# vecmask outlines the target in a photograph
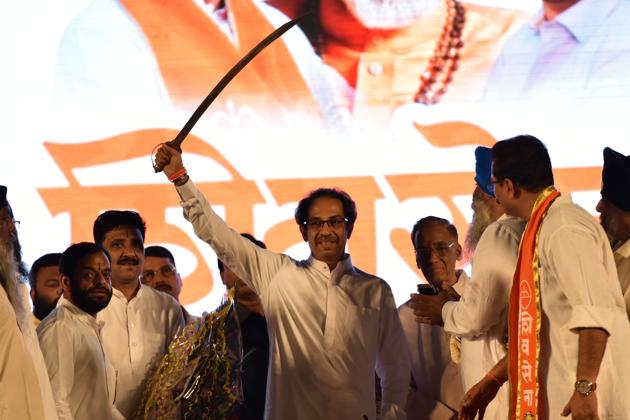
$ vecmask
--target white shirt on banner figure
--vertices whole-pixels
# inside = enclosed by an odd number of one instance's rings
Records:
[[[595,100],[604,106],[611,107],[610,103],[626,99],[630,93],[630,83],[625,76],[630,69],[630,0],[580,0],[556,16],[547,20],[548,12],[545,6],[505,44],[488,78],[483,102],[498,106],[547,106],[551,103],[569,103],[575,106],[587,106]]]

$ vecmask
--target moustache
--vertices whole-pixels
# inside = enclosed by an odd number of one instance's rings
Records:
[[[316,241],[318,244],[326,242],[336,243],[338,242],[338,238],[336,235],[328,233],[329,234],[321,234],[317,236]]]
[[[134,257],[126,256],[122,256],[124,257],[119,258],[117,262],[118,265],[124,265],[128,264],[135,265],[139,265],[139,259]]]
[[[170,285],[166,284],[159,284],[157,285],[156,285],[155,289],[159,291],[164,291],[164,292],[168,291],[172,291],[172,287]]]
[[[99,292],[107,294],[109,294],[110,290],[104,287],[98,286],[96,286],[89,289],[88,289],[87,293]]]

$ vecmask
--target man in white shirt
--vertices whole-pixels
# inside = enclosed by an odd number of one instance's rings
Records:
[[[630,91],[630,86],[624,76],[630,62],[630,27],[627,23],[630,16],[630,0],[544,0],[540,11],[510,39],[505,43],[488,79],[485,95],[485,100],[501,107],[511,104],[523,109],[529,104],[533,108],[542,107],[545,111],[559,104],[571,104],[576,107],[589,106],[589,102],[606,105],[612,102],[625,101]]]
[[[573,203],[570,196],[559,196],[553,185],[553,174],[548,153],[541,141],[531,136],[519,136],[493,145],[493,174],[491,182],[494,186],[495,194],[507,213],[529,221],[521,243],[511,298],[509,320],[510,342],[508,349],[511,388],[510,403],[516,417],[556,418],[560,415],[581,419],[599,418],[606,419],[629,418],[630,402],[618,396],[630,393],[630,364],[626,356],[630,330],[617,276],[614,259],[605,233],[588,212]],[[464,405],[474,408],[468,418],[493,395],[481,381],[465,396]],[[493,371],[494,378],[499,382],[508,380],[508,364],[505,358]],[[534,363],[528,362],[533,355],[537,358]]]
[[[49,379],[37,337],[29,306],[28,291],[25,282],[27,271],[21,257],[21,248],[17,232],[19,221],[15,220],[12,209],[7,199],[7,188],[0,185],[0,286],[0,349],[0,418],[11,418],[29,420],[57,420],[57,415]]]
[[[171,295],[179,304],[179,298],[183,285],[181,277],[176,266],[173,254],[165,247],[155,245],[145,248],[145,258],[141,278],[142,283],[162,292]],[[199,318],[189,313],[180,302],[181,309],[185,323],[187,324],[198,320]]]
[[[525,222],[512,216],[505,215],[503,208],[496,200],[490,183],[491,171],[491,150],[485,147],[478,147],[475,152],[476,162],[476,187],[473,194],[473,219],[466,242],[467,252],[474,255],[472,261],[472,277],[459,301],[449,301],[443,296],[420,296],[417,301],[422,304],[416,311],[416,316],[429,318],[433,324],[444,325],[445,332],[461,337],[461,369],[463,386],[466,391],[481,380],[493,380],[484,376],[506,355],[507,333],[507,314],[509,298],[519,245]],[[506,385],[486,409],[484,419],[504,419],[508,417],[508,388]]]
[[[31,296],[33,307],[33,317],[36,327],[55,307],[57,302],[60,297],[62,292],[59,268],[60,253],[50,253],[42,256],[33,262],[29,274],[30,298]]]
[[[63,295],[59,300],[57,307],[38,327],[39,340],[49,373],[59,418],[68,419],[124,419],[114,405],[116,394],[116,373],[104,353],[100,335],[102,323],[96,322],[96,314],[108,305],[112,295],[110,259],[106,251],[94,243],[83,242],[70,246],[61,256],[60,267]]]
[[[111,257],[113,296],[108,306],[98,314],[97,319],[104,322],[101,334],[106,355],[118,373],[116,407],[126,418],[131,418],[138,408],[144,387],[147,374],[153,365],[163,357],[171,341],[180,331],[184,324],[182,312],[179,304],[170,296],[140,283],[144,259],[144,240],[146,228],[144,222],[138,213],[131,211],[110,210],[99,215],[94,224],[94,241],[105,248]]]
[[[619,280],[626,305],[627,314],[630,320],[630,156],[625,156],[609,148],[604,148],[604,161],[602,177],[601,199],[597,206],[597,210],[600,214],[600,222],[612,242],[614,258],[616,263]]]
[[[411,357],[412,389],[408,397],[406,411],[410,419],[457,419],[459,404],[464,394],[459,365],[459,359],[457,349],[450,346],[458,346],[456,337],[447,333],[439,326],[417,323],[410,300],[399,307],[398,311]],[[417,264],[429,284],[420,286],[420,293],[425,292],[421,287],[430,287],[429,292],[443,291],[447,284],[455,290],[458,294],[462,294],[468,282],[468,277],[464,271],[456,269],[456,263],[462,258],[462,248],[458,241],[458,235],[455,226],[447,220],[432,215],[418,220],[413,227],[411,237],[415,252]]]
[[[409,381],[410,366],[404,338],[392,293],[386,282],[354,267],[349,254],[345,254],[345,245],[352,232],[356,218],[356,206],[347,193],[334,189],[319,189],[300,201],[294,216],[304,240],[308,243],[312,253],[308,260],[300,261],[259,247],[226,225],[186,175],[180,153],[163,144],[156,155],[156,161],[177,187],[187,219],[191,222],[197,235],[212,246],[219,259],[260,296],[268,322],[271,349],[265,419],[374,419],[376,415],[374,371],[382,378],[382,419],[405,419],[404,405]]]

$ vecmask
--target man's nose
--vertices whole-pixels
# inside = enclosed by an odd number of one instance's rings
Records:
[[[132,255],[137,256],[135,247],[131,244],[125,244],[123,248],[123,255]]]
[[[600,214],[602,212],[603,200],[604,199],[600,199],[597,204],[596,207],[596,212],[597,210]]]

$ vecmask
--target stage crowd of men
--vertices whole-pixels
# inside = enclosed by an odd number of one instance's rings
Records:
[[[162,144],[154,158],[179,194],[185,218],[192,224],[195,234],[215,251],[224,286],[235,291],[245,357],[242,366],[244,401],[230,418],[255,419],[385,419],[551,419],[566,415],[578,419],[630,419],[630,362],[623,349],[630,343],[630,157],[608,148],[604,149],[599,224],[591,214],[555,189],[551,162],[545,145],[533,136],[523,135],[475,149],[476,186],[472,194],[473,221],[463,241],[451,220],[422,214],[410,230],[417,266],[428,283],[409,279],[410,300],[397,307],[387,282],[354,266],[346,248],[359,213],[352,198],[340,189],[323,187],[309,193],[296,205],[295,220],[311,255],[300,261],[268,249],[253,236],[232,230],[216,213],[188,175],[179,152]],[[146,226],[140,214],[129,210],[108,210],[95,217],[92,242],[80,242],[35,260],[29,273],[22,259],[16,218],[9,203],[7,188],[0,186],[0,406],[0,419],[133,419],[137,414],[147,378],[186,324],[200,322],[178,302],[183,284],[172,253],[164,246],[145,246]],[[471,259],[471,276],[456,265],[465,257]],[[32,304],[28,302],[27,278]]]

